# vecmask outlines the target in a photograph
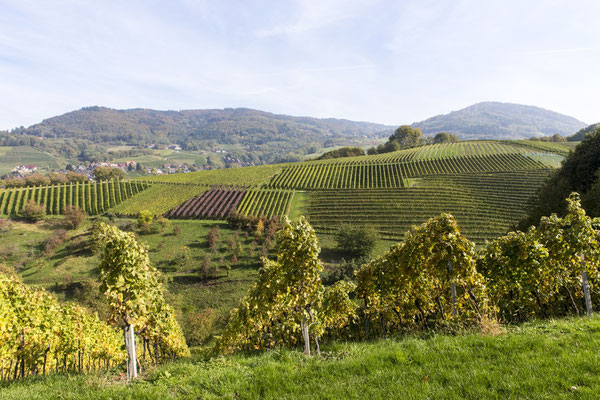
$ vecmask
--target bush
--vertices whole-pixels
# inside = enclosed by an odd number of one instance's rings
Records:
[[[19,217],[29,222],[37,222],[45,219],[46,213],[44,205],[40,205],[36,204],[33,200],[31,200],[25,204],[19,213]]]
[[[207,244],[210,249],[214,251],[216,251],[219,240],[219,232],[220,230],[218,226],[215,226],[208,232],[207,237]]]
[[[86,220],[87,216],[83,209],[73,206],[66,206],[64,213],[64,220],[72,229],[76,229]]]
[[[178,236],[181,232],[182,230],[181,226],[177,225],[174,225],[173,228],[173,234],[174,236]]]
[[[378,234],[372,227],[362,226],[356,226],[348,224],[340,226],[335,238],[337,243],[337,249],[352,258],[368,258],[373,251],[378,239]]]
[[[4,233],[9,232],[12,228],[12,222],[8,219],[0,219],[0,233]]]
[[[142,227],[142,226],[151,224],[153,220],[153,216],[152,213],[146,210],[143,210],[138,213],[137,222],[138,227]]]
[[[68,239],[69,235],[67,231],[63,229],[60,229],[53,232],[51,236],[43,242],[43,247],[42,252],[45,256],[49,257],[53,254],[55,249],[65,242]]]

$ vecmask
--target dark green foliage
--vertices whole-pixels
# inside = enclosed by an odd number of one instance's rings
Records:
[[[115,179],[122,179],[125,175],[124,171],[119,168],[103,167],[99,167],[94,170],[94,176],[97,181],[103,181]]]
[[[366,154],[363,149],[359,147],[344,147],[339,149],[333,150],[325,153],[316,160],[330,159],[335,158],[348,157],[361,156]]]
[[[519,226],[522,231],[531,225],[536,225],[542,216],[549,216],[552,212],[563,216],[566,211],[566,204],[565,200],[571,192],[577,192],[582,195],[583,205],[592,217],[600,216],[597,204],[599,199],[593,197],[593,193],[598,193],[600,161],[600,126],[588,134],[585,138],[563,162],[561,168],[555,171],[547,182],[538,192],[527,218],[520,222]]]
[[[420,129],[412,127],[408,125],[402,125],[395,130],[394,134],[389,137],[387,142],[374,148],[369,149],[368,154],[379,154],[392,152],[419,145],[426,142]]]
[[[436,134],[434,138],[433,139],[433,143],[437,144],[440,143],[455,143],[459,141],[458,137],[454,134],[449,134],[445,132],[441,132],[437,134]]]
[[[600,128],[600,123],[596,123],[588,126],[580,130],[576,133],[573,135],[568,137],[566,141],[583,141],[587,135],[596,131]]]
[[[365,258],[370,256],[378,239],[378,235],[375,229],[370,226],[358,226],[350,224],[344,224],[339,227],[336,236],[336,240],[339,251],[352,258]]]

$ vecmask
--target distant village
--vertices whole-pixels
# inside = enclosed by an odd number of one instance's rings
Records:
[[[148,175],[164,175],[214,169],[214,165],[208,164],[200,166],[196,164],[178,163],[164,163],[159,167],[149,167],[140,165],[135,161],[125,161],[123,162],[103,162],[83,163],[76,165],[68,165],[66,169],[58,170],[53,170],[53,172],[66,173],[70,171],[85,175],[90,180],[94,180],[94,171],[100,167],[120,168],[125,173],[136,171]],[[15,166],[10,173],[2,177],[23,178],[38,171],[38,165],[27,164]],[[230,155],[221,156],[226,168],[231,168],[249,166],[253,166],[256,164],[244,162]],[[180,145],[168,145],[169,150],[181,151]],[[227,154],[226,150],[216,149],[214,153]],[[154,144],[147,147],[154,148]]]

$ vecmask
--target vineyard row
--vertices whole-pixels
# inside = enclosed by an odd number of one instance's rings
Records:
[[[0,214],[10,215],[19,213],[25,204],[32,201],[39,205],[45,205],[46,213],[50,215],[61,215],[67,206],[80,207],[89,215],[95,215],[100,214],[112,207],[148,188],[149,183],[141,181],[114,181],[75,183],[61,185],[43,186],[36,187],[7,189],[0,192]]]
[[[423,160],[403,163],[357,164],[339,162],[326,164],[306,163],[290,166],[272,178],[268,186],[272,188],[282,188],[306,190],[317,189],[360,189],[401,188],[407,186],[407,178],[421,177],[431,175],[440,175],[457,174],[539,169],[548,169],[543,163],[524,156],[520,154],[495,154],[497,155],[460,157]]]

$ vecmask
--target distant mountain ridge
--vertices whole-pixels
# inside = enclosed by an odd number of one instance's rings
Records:
[[[130,109],[122,110],[93,106],[49,118],[29,127],[13,130],[9,134],[57,141],[79,141],[101,146],[120,144],[128,144],[144,147],[153,144],[179,144],[184,150],[197,151],[209,151],[220,148],[227,148],[245,161],[259,164],[286,161],[301,161],[304,155],[313,153],[327,147],[373,144],[386,137],[393,131],[394,127],[373,123],[331,118],[294,117],[245,108],[236,108],[170,111],[162,111],[147,109]]]
[[[311,135],[316,133],[326,136],[342,136],[357,137],[365,135],[373,135],[393,128],[382,124],[331,118],[297,117],[244,108],[207,109],[172,111],[163,111],[148,109],[113,109],[105,107],[92,106],[46,119],[25,129],[25,133],[47,137],[76,137],[93,141],[118,140],[131,141],[137,139],[148,140],[175,139],[182,140],[187,136],[205,139],[219,137],[224,134],[242,136],[252,133],[279,133],[297,136]]]
[[[462,139],[521,139],[536,136],[546,136],[558,133],[564,136],[569,136],[584,128],[587,124],[569,116],[537,107],[512,103],[490,102],[481,102],[462,109],[445,114],[432,117],[420,122],[413,123],[412,127],[419,128],[426,135],[433,135],[443,131],[455,135]]]

